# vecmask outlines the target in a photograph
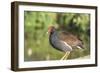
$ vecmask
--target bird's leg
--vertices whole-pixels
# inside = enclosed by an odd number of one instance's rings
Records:
[[[66,60],[68,57],[70,53],[70,51],[67,51],[63,57],[62,56],[61,60]]]
[[[65,56],[66,58],[67,53],[66,51],[65,55],[60,59],[63,60],[64,60]]]
[[[64,58],[64,60],[67,60],[70,54],[70,52],[69,50]]]

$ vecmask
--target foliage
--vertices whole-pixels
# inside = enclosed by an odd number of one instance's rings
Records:
[[[90,54],[90,45],[89,47],[90,41],[89,43],[90,39],[90,16],[89,14],[77,13],[62,13],[46,12],[39,12],[29,11],[25,11],[24,14],[24,28],[25,44],[25,48],[24,55],[25,61],[46,60],[57,60],[57,59],[59,60],[64,54],[64,53],[57,50],[56,50],[50,46],[48,39],[48,35],[46,33],[48,29],[48,28],[50,25],[57,26],[58,28],[58,30],[63,30],[68,31],[74,34],[75,34],[81,38],[85,46],[85,49],[83,50],[75,49],[77,50],[73,51],[69,57],[69,59],[72,59],[88,55]],[[29,49],[31,49],[31,54],[28,53]]]

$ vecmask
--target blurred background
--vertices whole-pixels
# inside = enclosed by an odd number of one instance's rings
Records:
[[[33,61],[50,60],[57,60],[61,59],[61,58],[64,54],[65,53],[61,52],[60,51],[53,48],[52,47],[49,43],[49,40],[47,32],[49,26],[52,25],[56,27],[57,27],[58,31],[61,30],[67,31],[72,33],[75,34],[81,38],[85,46],[85,49],[83,50],[75,49],[75,50],[71,52],[70,57],[69,55],[68,59],[77,59],[81,58],[79,59],[89,58],[90,54],[90,16],[89,14],[79,13],[66,13],[50,12],[41,12],[35,11],[37,12],[31,11],[25,11],[24,14],[24,48],[25,46],[24,51],[24,61]]]

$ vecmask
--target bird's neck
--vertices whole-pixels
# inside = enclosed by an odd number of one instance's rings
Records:
[[[50,34],[50,38],[53,39],[57,40],[58,38],[58,32],[56,31],[54,31]]]
[[[57,31],[55,30],[51,32],[50,35],[50,36],[55,35],[57,35]]]

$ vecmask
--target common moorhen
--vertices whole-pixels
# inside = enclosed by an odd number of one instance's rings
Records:
[[[60,32],[58,32],[54,26],[50,26],[48,29],[49,37],[49,41],[52,46],[56,49],[60,51],[65,52],[65,55],[60,59],[63,60],[67,58],[68,58],[68,56],[73,49],[76,48],[83,49],[83,45],[82,40],[81,40],[76,36],[70,33],[64,31]]]

